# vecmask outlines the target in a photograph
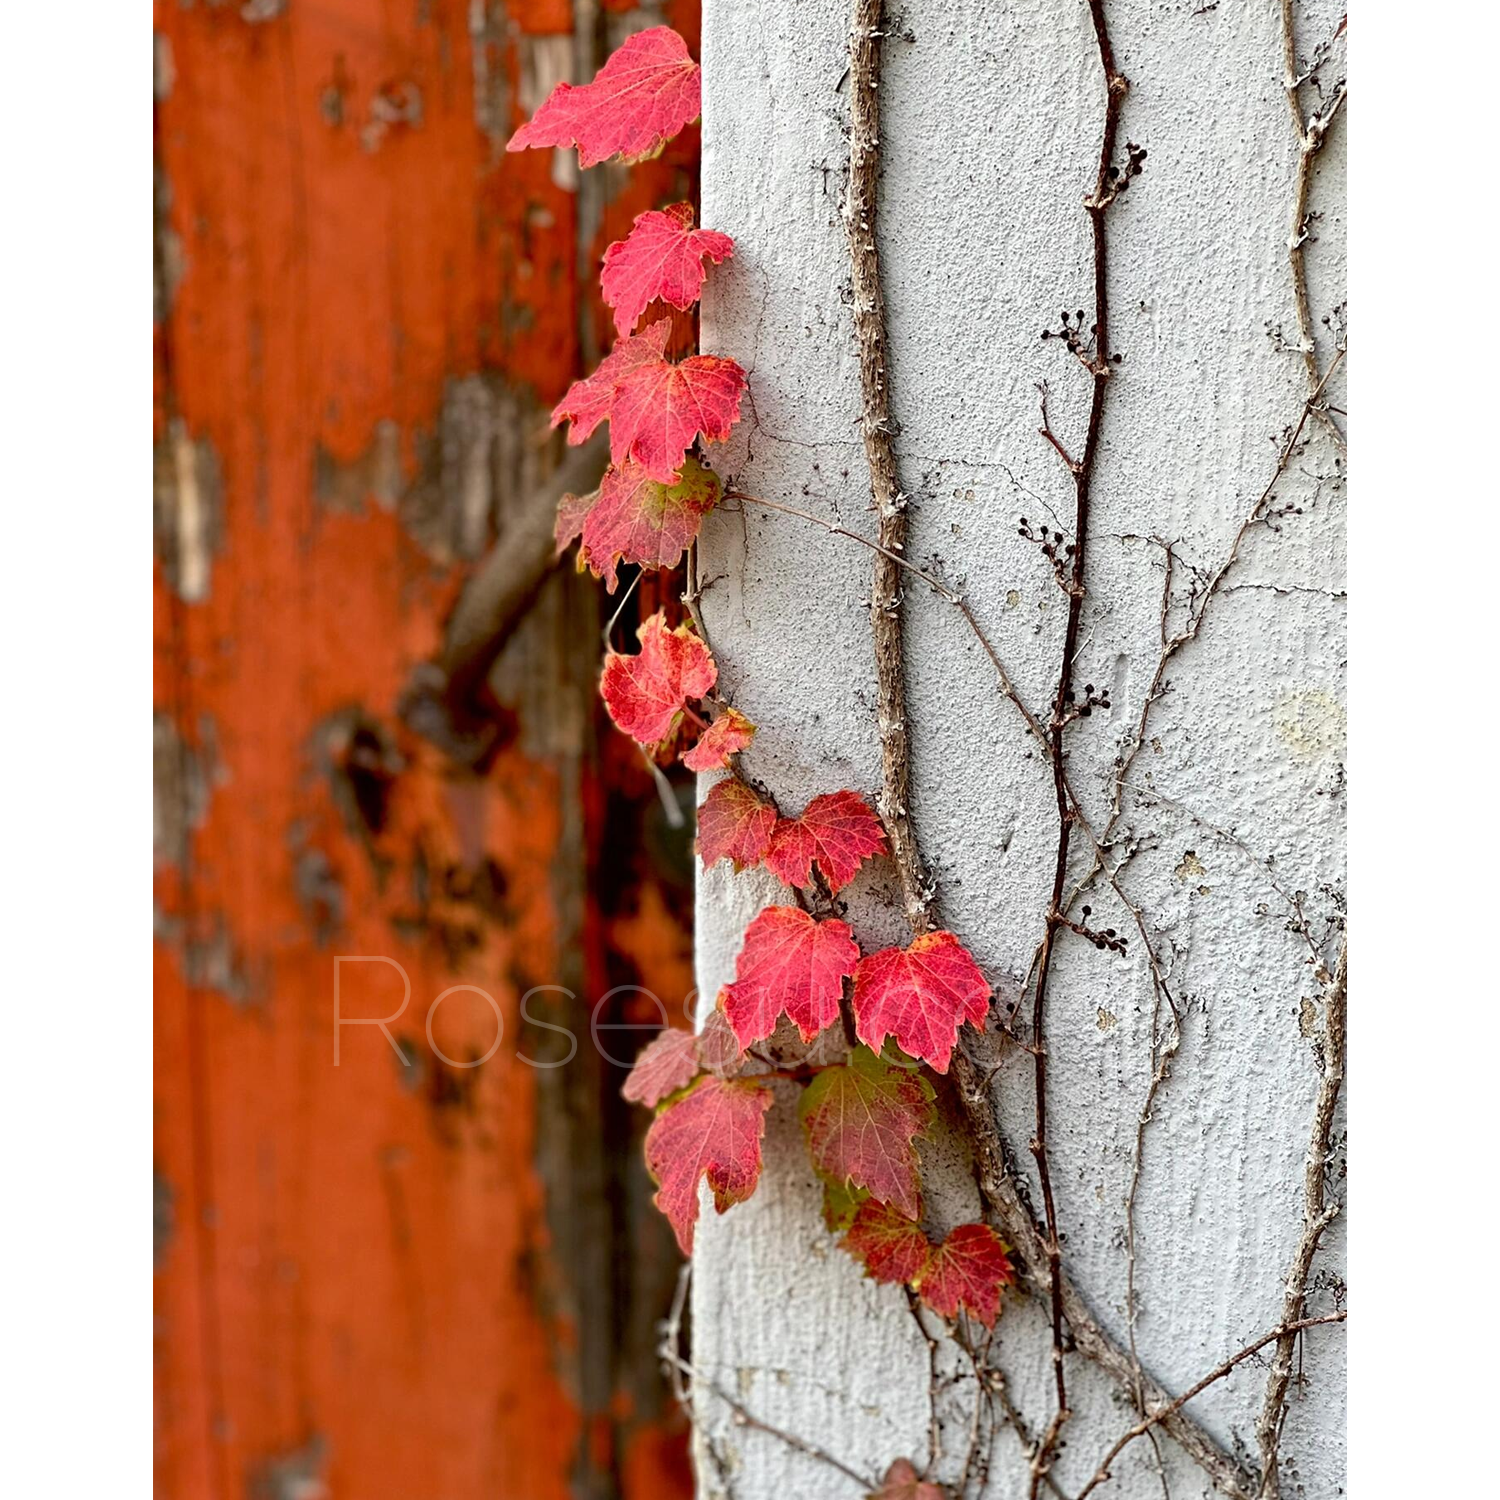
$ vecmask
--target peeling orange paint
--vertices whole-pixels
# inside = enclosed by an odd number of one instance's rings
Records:
[[[400,499],[418,479],[452,383],[481,375],[515,396],[518,448],[545,442],[545,410],[580,369],[580,329],[605,324],[593,288],[579,277],[577,194],[555,181],[548,153],[504,154],[525,35],[573,30],[566,0],[483,5],[487,27],[473,32],[470,0],[192,6],[157,5],[158,316],[154,342],[159,544],[155,583],[156,704],[167,761],[157,790],[172,818],[157,861],[157,1492],[183,1500],[238,1500],[242,1495],[687,1496],[681,1420],[639,1400],[624,1414],[585,1401],[575,1364],[588,1349],[560,1294],[538,1124],[539,1072],[518,1060],[523,988],[554,981],[569,944],[582,942],[590,984],[627,969],[649,985],[683,982],[682,906],[647,869],[631,913],[589,911],[581,938],[562,923],[556,875],[570,805],[597,831],[608,808],[655,797],[612,757],[526,751],[513,731],[481,773],[456,767],[399,721],[398,704],[413,667],[435,654],[466,568],[416,539]],[[391,1027],[402,1058],[373,1025],[344,1027],[334,1067],[334,957],[388,956],[410,977],[411,1000]],[[693,186],[696,141],[630,175],[605,220]],[[343,1015],[383,1018],[401,1005],[402,975],[386,963],[340,969]],[[667,7],[696,47],[696,4]],[[486,119],[494,98],[510,99],[509,123]]]

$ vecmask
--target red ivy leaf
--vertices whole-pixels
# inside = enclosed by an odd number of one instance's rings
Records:
[[[687,624],[670,630],[660,610],[638,628],[641,652],[631,657],[608,652],[601,677],[601,694],[615,726],[644,745],[658,744],[670,735],[678,723],[687,700],[699,698],[711,690],[717,678],[717,669],[707,646]]]
[[[987,1327],[993,1327],[997,1315],[1002,1287],[1015,1283],[1015,1273],[999,1235],[987,1225],[976,1223],[954,1228],[913,1282],[925,1302],[943,1317],[955,1318],[961,1305]]]
[[[889,947],[862,960],[855,975],[852,1001],[858,1038],[878,1054],[888,1034],[907,1055],[927,1061],[938,1073],[946,1073],[959,1026],[966,1019],[981,1027],[986,1017],[991,989],[969,953],[952,932],[938,931],[919,937],[906,949]]]
[[[880,1283],[906,1283],[921,1275],[931,1257],[931,1247],[921,1227],[890,1206],[870,1197],[862,1203],[842,1243],[853,1256],[862,1262],[871,1278]]]
[[[610,244],[604,252],[601,282],[605,303],[615,309],[615,325],[620,336],[628,335],[647,306],[658,298],[684,311],[697,302],[706,273],[703,263],[705,257],[717,265],[732,255],[734,243],[730,236],[711,230],[693,228],[694,212],[690,202],[673,204],[663,211],[648,211],[638,216],[627,239]]]
[[[710,1075],[659,1114],[648,1131],[645,1143],[646,1164],[659,1188],[654,1201],[670,1221],[684,1255],[691,1254],[698,1209],[698,1183],[706,1176],[719,1214],[752,1195],[759,1180],[764,1117],[772,1102],[771,1089],[752,1080],[725,1080]]]
[[[717,504],[722,490],[718,476],[689,457],[683,464],[681,479],[669,485],[650,478],[638,465],[612,466],[604,474],[597,498],[582,527],[583,556],[594,573],[606,580],[607,592],[614,593],[617,583],[615,564],[621,560],[652,568],[673,566],[697,534],[703,516]]]
[[[671,318],[662,318],[652,323],[639,334],[619,340],[591,375],[572,383],[551,414],[551,426],[555,428],[567,419],[571,424],[567,440],[570,445],[581,445],[601,422],[610,416],[617,382],[632,369],[646,364],[661,363],[671,330]]]
[[[886,1473],[879,1490],[867,1496],[867,1500],[945,1500],[945,1492],[939,1485],[921,1480],[917,1471],[908,1459],[900,1458],[892,1463]]]
[[[921,1209],[918,1156],[913,1142],[928,1133],[934,1118],[934,1089],[919,1073],[887,1065],[866,1048],[855,1048],[849,1065],[827,1068],[817,1075],[802,1094],[800,1113],[814,1167],[828,1177],[863,1188],[913,1221],[920,1217]]]
[[[617,154],[626,164],[649,159],[701,112],[700,67],[692,61],[683,38],[663,25],[633,34],[609,57],[589,85],[558,84],[533,117],[513,135],[506,148],[510,152],[532,147],[578,147],[580,167],[587,168]]]
[[[721,989],[716,1008],[710,1012],[698,1037],[698,1055],[706,1069],[721,1076],[730,1076],[739,1071],[742,1061],[742,1051],[723,1010],[723,992]]]
[[[565,493],[559,502],[554,530],[557,557],[561,555],[571,543],[582,534],[587,517],[599,498],[599,490],[581,496]]]
[[[860,795],[846,789],[815,798],[798,819],[778,819],[765,866],[787,885],[806,887],[811,883],[811,865],[815,860],[832,893],[836,893],[853,879],[865,858],[888,851],[887,837],[880,821]]]
[[[622,1097],[653,1109],[671,1094],[681,1091],[704,1069],[723,1077],[729,1077],[740,1071],[742,1059],[741,1049],[722,1010],[716,1009],[709,1013],[701,1032],[696,1034],[682,1028],[668,1027],[642,1049],[622,1087]]]
[[[738,417],[747,377],[735,360],[705,355],[694,355],[676,364],[661,358],[631,364],[615,377],[610,414],[611,459],[618,465],[635,458],[651,477],[667,483],[674,480],[688,448],[700,433],[706,441],[725,441]]]
[[[748,925],[736,964],[736,980],[723,991],[725,1013],[742,1048],[771,1035],[783,1010],[797,1026],[804,1041],[810,1041],[837,1017],[844,979],[853,973],[860,956],[848,925],[837,919],[816,920],[797,907],[771,906],[760,912]]]
[[[622,1096],[627,1100],[653,1108],[665,1098],[687,1086],[700,1070],[698,1039],[692,1032],[679,1028],[669,1028],[664,1030],[641,1050],[621,1089]]]
[[[698,849],[705,868],[710,868],[721,858],[730,857],[737,871],[759,863],[767,848],[776,819],[775,807],[761,800],[745,782],[732,776],[718,782],[709,791],[698,811]]]
[[[734,708],[730,707],[723,710],[701,736],[694,747],[682,755],[682,763],[691,770],[702,772],[727,766],[731,755],[747,747],[756,733],[756,726]]]

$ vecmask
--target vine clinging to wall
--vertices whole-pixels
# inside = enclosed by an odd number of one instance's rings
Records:
[[[661,612],[642,624],[637,655],[608,651],[601,686],[611,717],[656,760],[678,757],[694,771],[725,770],[699,810],[699,850],[706,865],[763,866],[791,889],[790,903],[767,908],[749,924],[732,982],[699,1038],[667,1033],[644,1051],[625,1092],[656,1111],[646,1157],[684,1251],[690,1253],[702,1181],[721,1212],[755,1192],[772,1077],[798,1086],[811,1160],[825,1184],[825,1220],[875,1280],[904,1284],[931,1351],[922,1304],[945,1318],[980,1382],[959,1493],[975,1474],[981,1403],[995,1396],[967,1320],[992,1329],[1003,1289],[1019,1279],[1049,1305],[1056,1408],[1040,1437],[1027,1440],[1033,1500],[1047,1486],[1069,1412],[1066,1365],[1071,1352],[1098,1364],[1134,1399],[1139,1420],[1106,1455],[1085,1493],[1103,1483],[1122,1448],[1159,1428],[1173,1437],[1227,1496],[1277,1495],[1277,1443],[1292,1349],[1302,1329],[1343,1318],[1302,1316],[1307,1272],[1328,1218],[1319,1174],[1342,1073],[1343,959],[1327,1003],[1328,1049],[1309,1159],[1307,1223],[1280,1323],[1177,1398],[1147,1378],[1134,1347],[1134,1206],[1147,1122],[1181,1040],[1181,1016],[1145,916],[1120,879],[1133,852],[1116,853],[1123,795],[1170,661],[1191,641],[1314,417],[1334,427],[1323,393],[1344,355],[1309,369],[1308,392],[1270,478],[1218,568],[1195,586],[1185,627],[1170,630],[1176,552],[1165,542],[1160,658],[1119,761],[1109,821],[1096,833],[1068,779],[1066,731],[1108,696],[1072,684],[1088,578],[1089,504],[1111,377],[1107,211],[1140,172],[1147,153],[1130,142],[1120,164],[1116,147],[1127,83],[1114,61],[1104,0],[1088,0],[1105,95],[1095,182],[1084,202],[1092,234],[1094,315],[1054,331],[1091,380],[1087,430],[1076,457],[1050,422],[1044,390],[1040,434],[1062,460],[1074,489],[1073,538],[1020,528],[1046,552],[1068,607],[1055,689],[1046,718],[1029,709],[971,608],[955,588],[905,558],[906,507],[893,440],[877,235],[881,0],[853,0],[850,46],[850,169],[844,204],[862,392],[861,424],[878,526],[873,541],[794,506],[727,487],[690,450],[730,435],[747,382],[736,362],[707,354],[667,361],[663,323],[634,328],[654,299],[690,307],[712,263],[733,255],[729,237],[695,227],[688,204],[641,216],[630,237],[606,252],[606,280],[621,339],[596,373],[575,385],[553,415],[578,443],[608,420],[612,463],[598,492],[563,499],[556,538],[615,589],[619,563],[671,567],[693,544],[703,516],[726,497],[799,518],[867,546],[876,557],[871,609],[882,763],[879,817],[856,791],[827,792],[791,817],[737,765],[756,728],[718,693],[718,673],[691,587],[685,601],[692,623],[672,627]],[[936,900],[910,816],[911,756],[902,643],[903,587],[918,578],[960,613],[995,669],[1000,689],[1046,755],[1059,823],[1052,885],[1032,974],[1031,1034],[1013,1037],[1033,1058],[1035,1125],[1031,1145],[1044,1211],[1034,1216],[995,1120],[987,1076],[962,1048],[960,1031],[988,1018],[991,988],[958,936],[936,927]],[[1157,1001],[1150,1086],[1138,1122],[1126,1212],[1128,1352],[1110,1340],[1065,1272],[1047,1150],[1047,995],[1055,951],[1066,933],[1121,954],[1130,940],[1073,912],[1099,879],[1121,900],[1141,941]],[[637,160],[697,113],[697,70],[674,35],[659,27],[631,38],[587,87],[561,86],[511,146],[578,144],[583,165],[611,154]],[[964,1122],[986,1217],[935,1242],[923,1227],[916,1143],[931,1132],[936,1091],[948,1093]],[[1190,1399],[1270,1342],[1278,1350],[1259,1433],[1262,1472],[1255,1480],[1182,1410]],[[866,860],[891,854],[913,942],[864,955],[836,898]],[[1308,122],[1294,99],[1300,146],[1291,266],[1305,349],[1309,314],[1297,226],[1304,221],[1312,161],[1345,94],[1341,83],[1332,103]],[[848,1062],[779,1064],[760,1049],[785,1016],[806,1041],[842,1029]],[[743,1424],[765,1431],[865,1484],[858,1470],[804,1440],[770,1427],[707,1381]],[[885,1477],[880,1494],[940,1496],[944,1490],[903,1458]],[[1086,839],[1093,863],[1069,890],[1074,835]],[[672,1339],[663,1352],[675,1378],[691,1370]]]

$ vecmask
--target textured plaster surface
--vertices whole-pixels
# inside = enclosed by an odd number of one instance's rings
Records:
[[[1126,823],[1141,845],[1123,879],[1150,922],[1184,1009],[1182,1048],[1148,1130],[1137,1207],[1137,1343],[1146,1369],[1177,1391],[1279,1321],[1284,1275],[1299,1231],[1320,994],[1277,888],[1302,893],[1320,925],[1343,892],[1344,506],[1332,442],[1319,433],[1291,467],[1277,498],[1300,511],[1252,532],[1199,637],[1176,660],[1131,780],[1167,801],[1131,799]],[[1054,429],[1081,446],[1088,380],[1059,342],[1038,338],[1062,310],[1092,307],[1085,194],[1097,152],[1102,82],[1085,6],[1075,0],[912,0],[885,51],[881,228],[902,484],[911,497],[909,557],[963,583],[1024,696],[1040,709],[1055,685],[1065,601],[1017,522],[1070,523],[1071,481],[1038,432],[1038,383],[1048,382]],[[1110,392],[1095,485],[1084,627],[1075,680],[1109,687],[1113,705],[1071,731],[1069,772],[1097,827],[1108,817],[1113,763],[1156,663],[1163,570],[1159,537],[1176,543],[1179,623],[1192,568],[1214,569],[1275,467],[1277,446],[1306,396],[1285,248],[1297,150],[1282,95],[1279,6],[1110,0],[1117,58],[1132,83],[1120,134],[1148,148],[1146,169],[1110,216],[1113,343],[1126,357]],[[754,404],[716,465],[743,488],[872,534],[839,202],[847,105],[844,0],[707,0],[702,222],[736,237],[735,258],[709,278],[701,346],[747,367]],[[900,1291],[871,1285],[824,1230],[789,1094],[770,1115],[761,1190],[721,1219],[706,1206],[694,1268],[694,1360],[758,1417],[815,1442],[872,1478],[898,1455],[928,1460],[928,1357]],[[729,697],[761,727],[743,765],[793,813],[819,792],[880,788],[867,602],[872,554],[786,516],[749,509],[710,516],[703,537],[704,613]],[[1003,990],[1013,993],[1040,939],[1057,831],[1050,776],[956,612],[917,585],[905,600],[916,823],[944,916]],[[1064,939],[1049,1000],[1053,1174],[1068,1269],[1108,1330],[1126,1340],[1125,1196],[1150,1063],[1152,992],[1142,953],[1116,957]],[[702,1391],[701,1493],[749,1499],[858,1495],[855,1484],[762,1433],[745,1430]],[[1333,1497],[1343,1486],[1343,1330],[1308,1335],[1283,1439],[1285,1493]],[[710,1000],[731,973],[744,923],[779,890],[765,875],[720,869],[700,878],[698,980]],[[1074,1416],[1056,1474],[1071,1493],[1135,1416],[1125,1396],[1077,1357],[1068,1362]],[[995,1345],[1014,1401],[1034,1431],[1052,1416],[1049,1333],[1038,1306],[1008,1303]],[[1343,120],[1319,165],[1309,272],[1315,318],[1343,302]],[[1251,1455],[1266,1366],[1257,1358],[1190,1407],[1224,1445]],[[904,936],[889,868],[875,864],[849,892],[850,919],[866,949]],[[994,1100],[1021,1171],[1033,1120],[1030,1060],[1011,1049]],[[975,1389],[948,1348],[940,1477],[951,1479],[964,1451]],[[940,1141],[929,1168],[936,1228],[974,1215],[977,1200],[960,1160]],[[1330,1311],[1342,1289],[1342,1219],[1324,1240],[1308,1311]],[[1163,1493],[1144,1441],[1118,1462],[1109,1492],[1121,1500]],[[1024,1494],[1021,1448],[1009,1428],[996,1438],[989,1495]],[[1338,6],[1298,6],[1303,53],[1334,30]],[[1202,1475],[1162,1439],[1172,1495],[1204,1494]],[[1095,924],[1130,927],[1118,902],[1095,897]]]

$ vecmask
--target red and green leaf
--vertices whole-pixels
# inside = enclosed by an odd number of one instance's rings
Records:
[[[834,918],[817,921],[799,907],[772,906],[761,911],[748,925],[736,964],[736,980],[723,991],[724,1011],[742,1048],[771,1035],[783,1012],[796,1024],[804,1041],[810,1041],[838,1017],[844,979],[853,973],[860,953],[847,924]]]
[[[768,869],[786,884],[804,888],[811,884],[811,866],[815,861],[832,894],[851,882],[866,858],[889,850],[884,827],[864,799],[852,791],[843,790],[815,798],[798,819],[779,819],[765,861]]]
[[[849,1229],[861,1206],[870,1197],[864,1190],[856,1188],[845,1181],[832,1179],[820,1174],[823,1190],[822,1212],[825,1225],[831,1233],[842,1233]]]
[[[689,447],[700,434],[707,441],[725,441],[738,417],[747,377],[735,360],[695,354],[676,364],[661,358],[633,363],[615,378],[609,412],[612,461],[619,466],[633,459],[653,478],[666,482],[674,481]]]
[[[622,561],[652,568],[673,567],[698,532],[703,516],[717,504],[722,490],[718,476],[689,457],[685,460],[679,480],[668,485],[648,476],[638,465],[610,466],[605,472],[596,499],[582,526],[582,552],[589,567],[606,582],[607,592],[614,593],[617,584],[616,563]]]
[[[898,1458],[889,1467],[884,1477],[880,1489],[868,1495],[866,1500],[946,1500],[946,1493],[940,1485],[922,1480],[916,1469],[908,1459]]]
[[[653,1108],[664,1099],[686,1087],[701,1070],[698,1037],[690,1031],[679,1028],[667,1028],[646,1045],[638,1055],[621,1089],[622,1096],[628,1101]]]
[[[709,1075],[655,1118],[645,1140],[646,1164],[659,1188],[654,1201],[671,1223],[682,1252],[690,1256],[699,1209],[698,1184],[706,1178],[719,1213],[754,1194],[762,1164],[761,1146],[765,1114],[773,1100],[768,1086],[746,1079],[727,1080]]]
[[[976,1223],[955,1227],[912,1282],[928,1306],[946,1318],[955,1318],[962,1307],[987,1327],[993,1327],[998,1312],[1002,1289],[1015,1282],[1015,1273],[999,1235],[987,1225]]]
[[[679,723],[688,700],[700,698],[714,687],[718,671],[707,646],[687,624],[670,630],[660,610],[638,628],[641,651],[632,657],[609,652],[601,675],[601,693],[615,726],[644,745],[655,745],[667,739]]]
[[[960,1024],[966,1020],[981,1027],[986,1017],[991,988],[971,956],[952,932],[940,931],[920,936],[907,949],[889,947],[862,960],[855,975],[852,999],[857,1035],[872,1051],[879,1052],[887,1036],[893,1036],[903,1053],[928,1062],[938,1073],[946,1073]]]
[[[615,155],[628,164],[655,157],[666,143],[701,113],[701,73],[682,38],[669,27],[659,26],[633,34],[613,53],[588,85],[559,83],[532,118],[510,138],[507,152],[534,147],[578,147],[580,167],[588,168]]]
[[[745,782],[732,775],[716,783],[709,791],[698,811],[698,849],[705,868],[711,868],[720,858],[729,858],[737,871],[759,863],[768,847],[776,819],[775,807],[762,800]]]
[[[914,1221],[921,1213],[919,1160],[914,1141],[928,1134],[935,1116],[933,1088],[918,1072],[886,1065],[868,1049],[855,1048],[849,1064],[821,1070],[802,1094],[800,1113],[814,1167],[830,1179],[852,1183]]]
[[[569,445],[581,445],[601,423],[609,418],[618,381],[636,367],[662,362],[671,329],[671,319],[664,317],[647,326],[640,334],[620,339],[591,375],[573,382],[551,414],[551,425],[555,428],[565,420],[571,423],[567,439]]]
[[[722,710],[700,737],[695,745],[681,756],[682,763],[692,771],[703,772],[727,766],[731,756],[747,747],[755,736],[756,726],[734,708],[729,707]]]
[[[734,242],[730,236],[712,230],[693,228],[694,214],[691,203],[681,202],[660,211],[648,211],[638,216],[627,239],[610,244],[604,252],[601,282],[605,302],[615,310],[615,324],[619,335],[628,335],[648,305],[658,299],[684,311],[698,300],[705,275],[704,259],[718,265],[733,254]]]
[[[845,1248],[864,1265],[871,1278],[880,1283],[909,1283],[922,1274],[931,1256],[931,1247],[920,1225],[905,1217],[896,1209],[871,1197],[862,1203],[842,1242]]]

